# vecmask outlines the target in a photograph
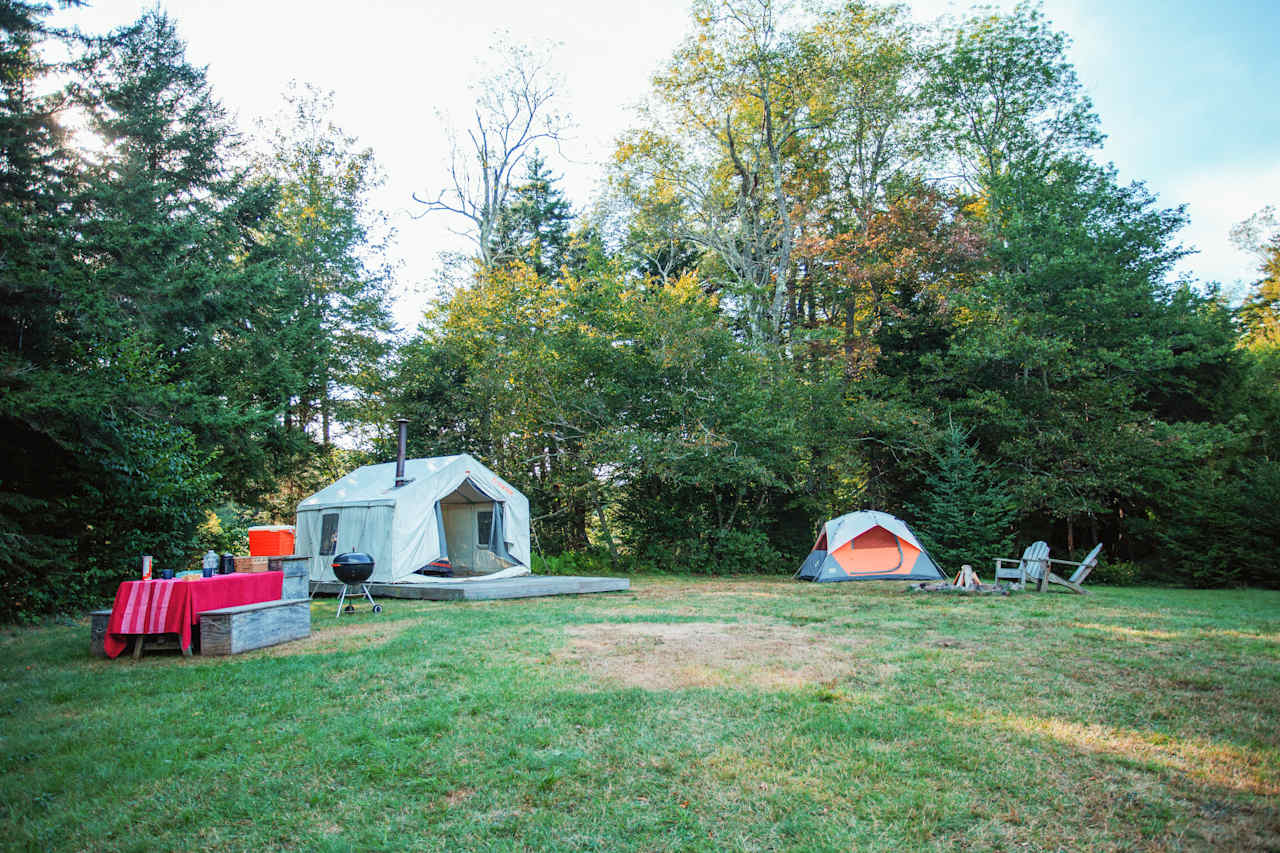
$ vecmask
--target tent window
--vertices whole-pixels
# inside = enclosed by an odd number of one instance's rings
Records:
[[[476,513],[477,523],[477,546],[484,548],[488,548],[490,544],[493,520],[493,511],[480,511]]]
[[[332,555],[336,552],[339,514],[335,513],[323,515],[319,555]]]

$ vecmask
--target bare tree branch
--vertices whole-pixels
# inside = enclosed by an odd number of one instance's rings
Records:
[[[465,142],[456,130],[451,133],[449,184],[434,196],[412,193],[413,200],[425,207],[424,214],[439,211],[468,220],[466,234],[476,246],[477,260],[483,269],[500,261],[508,248],[495,244],[497,219],[507,203],[514,174],[539,142],[559,143],[569,119],[552,107],[560,86],[560,80],[549,68],[548,59],[519,46],[501,48],[501,66],[480,84],[470,127],[465,132]]]

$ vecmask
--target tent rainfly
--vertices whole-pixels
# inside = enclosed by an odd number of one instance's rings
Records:
[[[375,567],[369,582],[425,584],[511,577],[529,574],[530,552],[529,504],[526,497],[470,455],[403,460],[403,472],[398,479],[397,462],[361,466],[298,505],[296,554],[310,556],[310,580],[335,582],[331,564],[334,555],[355,550],[373,556]]]
[[[824,524],[812,551],[795,575],[796,579],[823,582],[869,579],[894,580],[943,580],[944,575],[905,522],[889,514],[876,511],[857,511],[828,521]]]

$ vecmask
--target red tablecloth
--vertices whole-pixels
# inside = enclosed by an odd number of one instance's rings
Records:
[[[191,627],[199,622],[199,613],[208,610],[281,599],[283,571],[217,575],[192,581],[182,580],[123,581],[118,589],[104,641],[107,656],[114,659],[127,648],[126,635],[143,634],[178,633],[183,650],[191,647]]]

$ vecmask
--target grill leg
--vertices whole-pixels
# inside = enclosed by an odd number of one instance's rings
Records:
[[[337,618],[339,618],[342,614],[347,588],[346,584],[344,583],[340,592],[337,613]]]
[[[367,584],[362,584],[362,589],[363,595],[369,602],[372,606],[376,606],[376,603],[372,597]]]

